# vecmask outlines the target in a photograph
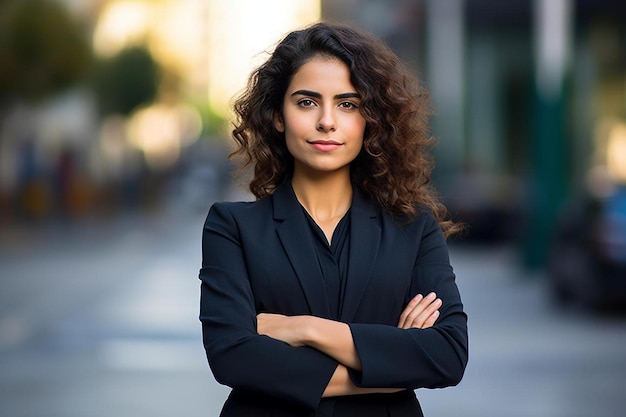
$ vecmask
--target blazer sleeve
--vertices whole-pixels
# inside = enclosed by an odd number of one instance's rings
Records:
[[[458,384],[462,378],[468,361],[468,346],[467,319],[449,260],[447,246],[442,232],[434,218],[429,215],[429,221],[424,229],[413,273],[411,297],[419,293],[425,295],[434,290],[442,300],[441,315],[433,327],[426,329],[402,329],[388,325],[351,323],[350,326],[357,351],[361,360],[362,368],[360,372],[351,370],[351,377],[356,385],[364,387],[400,387],[409,389],[426,388],[439,388]]]
[[[204,224],[202,243],[202,266],[199,275],[201,281],[200,320],[202,324],[203,342],[210,367],[217,381],[236,389],[250,390],[300,404],[312,409],[316,408],[327,385],[338,363],[333,359],[314,349],[306,347],[292,347],[286,343],[257,333],[255,301],[251,287],[239,227],[227,203],[215,203],[211,209]]]

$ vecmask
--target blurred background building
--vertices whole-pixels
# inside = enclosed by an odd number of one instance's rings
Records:
[[[276,40],[287,31],[322,18],[350,22],[383,38],[423,79],[432,96],[434,133],[439,140],[434,181],[455,218],[468,224],[465,242],[514,244],[520,251],[522,264],[532,269],[560,264],[552,261],[565,220],[594,226],[579,240],[591,250],[624,259],[624,212],[621,194],[626,180],[626,4],[618,0],[521,0],[510,2],[487,0],[299,0],[295,1],[117,0],[6,0],[0,3],[0,229],[16,225],[31,227],[53,222],[114,215],[124,210],[156,209],[173,200],[205,209],[208,203],[225,195],[230,177],[227,161],[230,99],[241,89],[251,68],[261,62]],[[598,229],[611,230],[611,236],[601,235]]]

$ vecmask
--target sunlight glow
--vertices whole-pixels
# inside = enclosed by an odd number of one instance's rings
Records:
[[[148,165],[154,169],[164,169],[172,166],[178,161],[182,148],[190,145],[197,139],[201,131],[202,125],[200,116],[196,110],[190,106],[182,104],[172,106],[163,104],[154,104],[146,108],[138,110],[130,119],[127,130],[128,139],[133,146],[142,151]]]
[[[127,45],[141,42],[146,35],[152,21],[152,8],[147,2],[129,1],[108,2],[99,19],[94,32],[94,49],[97,54],[103,56],[112,56]]]
[[[218,0],[210,0],[209,27],[210,33],[209,48],[210,52],[209,67],[209,103],[215,111],[223,116],[228,116],[228,106],[234,95],[244,87],[248,76],[252,69],[264,61],[267,56],[264,52],[271,52],[276,42],[288,32],[319,20],[321,13],[320,0],[232,0],[228,1]]]
[[[607,149],[607,166],[610,174],[616,183],[626,184],[626,123],[616,123],[611,130],[608,138]]]

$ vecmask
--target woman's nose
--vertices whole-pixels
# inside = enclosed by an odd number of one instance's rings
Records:
[[[322,113],[318,122],[317,129],[318,131],[322,131],[326,132],[335,130],[335,123],[334,118],[331,110],[326,110],[321,112]]]

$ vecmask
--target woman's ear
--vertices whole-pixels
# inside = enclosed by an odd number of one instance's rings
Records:
[[[283,118],[281,113],[279,112],[275,112],[274,115],[274,126],[278,132],[284,133],[285,129]]]

